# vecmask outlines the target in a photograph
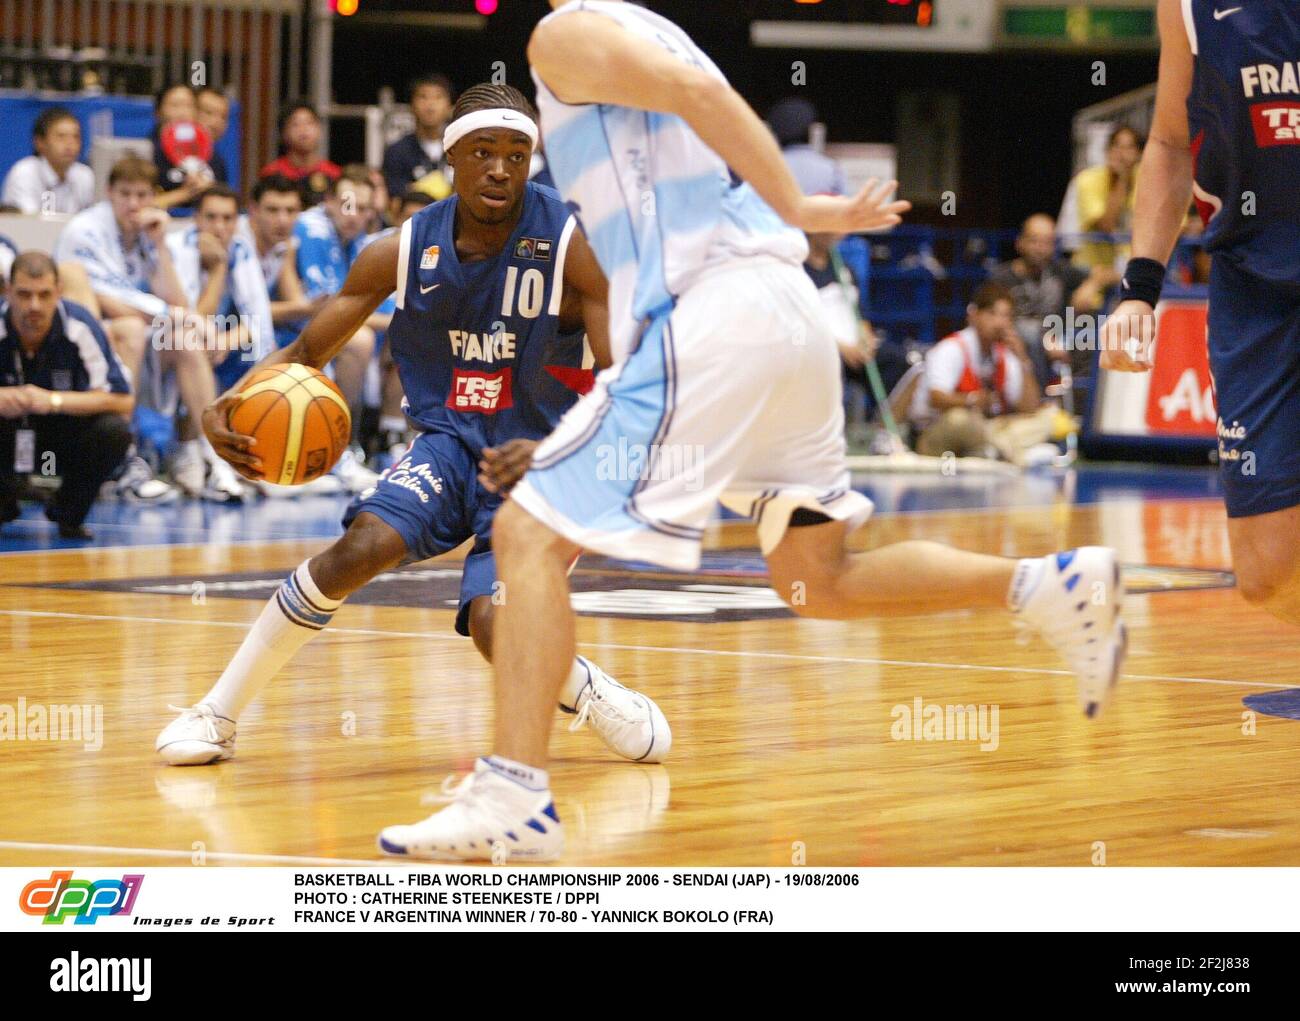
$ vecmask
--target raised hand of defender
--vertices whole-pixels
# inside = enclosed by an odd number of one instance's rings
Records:
[[[234,433],[230,428],[229,415],[240,399],[239,393],[229,392],[220,397],[205,409],[202,416],[202,426],[205,434],[216,453],[232,466],[240,475],[256,482],[263,479],[262,462],[252,450],[256,442],[255,438]]]
[[[526,472],[531,463],[537,441],[519,438],[515,438],[496,448],[484,448],[478,480],[490,493],[506,494]]]
[[[897,181],[881,182],[871,177],[856,196],[834,196],[820,195],[804,196],[800,202],[792,224],[809,233],[845,234],[894,226],[901,222],[902,214],[911,209],[911,203],[904,200],[887,201],[897,187]]]
[[[1100,364],[1102,368],[1116,371],[1135,372],[1147,371],[1151,368],[1150,349],[1155,330],[1155,318],[1152,306],[1142,300],[1130,299],[1120,303],[1107,319],[1099,339],[1101,347]]]

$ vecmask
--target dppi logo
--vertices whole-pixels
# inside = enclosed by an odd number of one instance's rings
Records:
[[[20,909],[28,915],[44,915],[44,924],[61,924],[69,916],[75,917],[75,924],[86,925],[93,924],[101,917],[107,915],[130,915],[143,880],[143,875],[126,874],[119,880],[109,879],[94,881],[72,879],[73,871],[56,872],[47,879],[35,880],[23,888],[19,900]]]

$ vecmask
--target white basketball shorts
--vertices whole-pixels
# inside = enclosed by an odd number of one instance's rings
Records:
[[[772,258],[729,264],[704,272],[668,312],[651,320],[628,358],[600,374],[594,388],[568,411],[554,432],[537,447],[531,468],[511,494],[521,507],[560,534],[592,552],[686,570],[699,567],[701,538],[717,503],[756,521],[763,554],[777,547],[795,508],[806,508],[859,527],[874,509],[870,500],[851,489],[846,465],[839,350],[825,324],[817,291],[801,267]]]

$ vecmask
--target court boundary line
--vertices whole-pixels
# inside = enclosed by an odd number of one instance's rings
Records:
[[[290,536],[231,541],[218,543],[185,541],[185,542],[103,546],[97,545],[0,551],[0,558],[12,556],[103,552],[123,550],[193,549],[247,547],[283,542],[325,541],[338,539],[341,534],[323,536]],[[1056,504],[1044,503],[999,507],[981,506],[975,507],[929,508],[912,511],[888,510],[875,510],[863,527],[875,520],[902,518],[919,518],[943,514],[960,516],[995,512],[1012,513],[1052,509]],[[1132,505],[1146,506],[1182,503],[1222,502],[1222,496],[1189,496],[1147,500],[1140,498],[1073,503],[1068,506],[1080,509]],[[749,521],[745,517],[710,520],[708,528],[744,526]],[[101,530],[130,530],[131,526],[108,522],[92,523]],[[11,524],[41,523],[38,518],[16,520]]]
[[[857,657],[820,656],[807,654],[705,649],[690,647],[638,645],[578,641],[577,645],[584,648],[757,659],[836,664],[872,665],[941,670],[967,670],[1003,673],[1021,673],[1068,677],[1075,676],[1070,670],[1024,666],[986,665]],[[188,624],[249,630],[254,622],[217,621],[178,617],[153,617],[78,613],[57,611],[0,609],[0,616],[18,616],[165,624]],[[1273,682],[1124,673],[1121,678],[1129,681],[1185,683],[1287,690],[1300,687],[1300,683],[1282,684]],[[323,633],[388,638],[398,637],[466,644],[467,638],[436,632],[414,632],[328,626]]]
[[[177,849],[122,847],[107,845],[87,845],[0,840],[0,850],[14,850],[80,852],[89,854],[122,855],[192,859],[196,852]],[[234,863],[245,862],[249,863],[286,864],[299,863],[329,867],[345,866],[388,867],[399,867],[402,863],[398,860],[379,858],[372,860],[214,851],[205,851],[201,853],[205,859],[229,860]]]

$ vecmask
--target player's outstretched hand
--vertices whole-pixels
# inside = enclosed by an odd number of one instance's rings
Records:
[[[897,181],[881,182],[871,177],[856,196],[811,195],[802,197],[792,224],[809,233],[845,234],[894,226],[901,222],[902,214],[911,209],[911,203],[904,200],[887,201],[897,188]]]
[[[251,451],[256,442],[255,438],[240,435],[230,430],[229,415],[240,399],[239,393],[229,392],[220,397],[205,409],[202,416],[202,425],[204,432],[215,451],[241,475],[253,481],[260,481],[263,477],[261,460]]]
[[[1101,347],[1100,364],[1103,369],[1130,372],[1142,372],[1150,369],[1150,347],[1154,337],[1155,321],[1153,309],[1146,301],[1130,299],[1120,303],[1107,318],[1099,338]]]
[[[478,478],[484,488],[493,493],[505,495],[525,473],[530,465],[538,441],[519,438],[515,438],[496,448],[483,448],[483,457],[479,464],[480,472]]]

